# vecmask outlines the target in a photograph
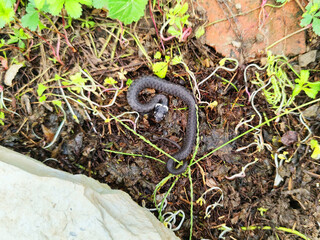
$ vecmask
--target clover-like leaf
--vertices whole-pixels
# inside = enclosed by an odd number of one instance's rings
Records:
[[[113,85],[117,83],[117,81],[111,77],[107,77],[104,81],[104,86],[109,85]]]
[[[312,152],[311,158],[316,159],[320,159],[320,146],[317,140],[312,139],[309,144],[311,147],[312,150],[313,148],[313,154]]]
[[[107,6],[107,4],[108,0],[93,0],[92,4],[93,2],[93,7],[99,9]]]
[[[65,2],[65,0],[56,0],[54,1],[48,1],[49,6],[48,7],[48,12],[52,14],[53,16],[57,16],[61,11]]]
[[[307,13],[306,13],[302,15],[303,18],[301,19],[300,26],[303,27],[304,27],[311,23],[312,19],[313,18],[311,14]]]
[[[147,5],[147,0],[109,0],[107,3],[107,7],[109,11],[109,17],[113,19],[117,19],[125,24],[129,24],[135,21],[135,22],[139,20],[144,14],[146,3]]]
[[[316,89],[310,88],[303,88],[303,89],[307,96],[313,99],[315,98],[318,92]]]
[[[67,0],[65,3],[65,8],[68,14],[73,18],[78,18],[80,17],[82,13],[82,9],[81,5],[78,0]]]
[[[158,63],[154,63],[152,67],[153,67],[153,70],[154,74],[161,78],[164,78],[166,75],[168,68],[168,63],[166,62],[156,62]]]
[[[313,18],[313,20],[312,27],[314,32],[319,36],[320,36],[320,19],[318,18]]]
[[[46,92],[47,87],[44,85],[40,83],[39,85],[38,83],[38,86],[37,93],[40,98],[45,90]]]
[[[40,10],[42,9],[45,3],[45,0],[34,0],[34,4],[37,9]]]

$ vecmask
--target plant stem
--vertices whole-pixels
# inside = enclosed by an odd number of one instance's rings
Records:
[[[270,45],[266,48],[266,51],[271,48],[273,47],[282,41],[290,37],[303,31],[311,27],[312,26],[310,23],[309,25],[292,33],[278,40]]]

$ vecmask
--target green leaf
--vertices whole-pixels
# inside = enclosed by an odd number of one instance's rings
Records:
[[[308,95],[307,96],[313,99],[315,98],[318,92],[316,89],[308,88],[303,88],[304,92]]]
[[[185,16],[181,17],[180,21],[184,24],[188,24],[188,21],[189,15],[183,15]]]
[[[197,39],[198,39],[205,34],[205,30],[204,26],[201,26],[196,30],[195,35]]]
[[[309,87],[318,91],[320,91],[320,81],[316,81],[318,82],[309,82],[308,85]]]
[[[34,0],[34,4],[37,9],[40,10],[42,9],[45,3],[45,0]]]
[[[62,102],[58,100],[53,100],[52,102],[53,104],[58,106],[61,107],[62,106]]]
[[[311,148],[312,150],[313,148],[313,154],[312,152],[311,158],[315,159],[317,159],[315,160],[320,159],[320,146],[317,140],[312,139],[309,144]]]
[[[133,80],[129,78],[126,82],[126,85],[129,86],[130,86],[133,81],[131,81]]]
[[[307,13],[305,13],[301,16],[304,18],[301,19],[300,26],[303,27],[304,27],[310,24],[312,20],[312,18],[313,18],[311,14]]]
[[[79,93],[80,92],[80,88],[84,86],[87,81],[88,80],[82,77],[80,72],[79,72],[75,74],[71,76],[70,75],[71,84],[75,85],[77,87],[72,87],[71,89],[75,90]]]
[[[26,9],[27,14],[25,15],[21,18],[22,26],[29,28],[31,31],[35,31],[40,21],[39,16],[39,15],[33,4],[28,4],[27,8]]]
[[[93,7],[99,9],[107,6],[108,0],[93,0]]]
[[[45,102],[47,99],[46,95],[44,95],[39,98],[39,102]]]
[[[154,59],[161,59],[161,53],[158,51],[157,51],[154,56]]]
[[[181,16],[185,14],[187,12],[188,8],[188,3],[185,3],[182,7],[180,11],[179,12],[180,17]]]
[[[14,12],[13,5],[7,4],[4,3],[6,2],[0,1],[0,28],[4,27],[6,23],[9,23],[12,19],[13,21]]]
[[[113,85],[117,83],[118,82],[111,77],[107,77],[106,79],[105,77],[104,84],[105,85]]]
[[[48,4],[49,4],[48,9],[49,11],[48,12],[52,14],[54,16],[55,16],[59,15],[63,7],[63,5],[65,2],[65,0],[56,0],[54,1],[49,1]]]
[[[37,93],[40,98],[45,90],[46,91],[47,88],[49,88],[44,85],[40,83],[39,85],[38,83],[38,86]]]
[[[311,7],[309,12],[312,13],[314,13],[318,11],[319,9],[319,4],[315,2],[314,1]]]
[[[172,65],[176,65],[181,63],[182,61],[182,57],[180,56],[176,56],[172,59],[171,64]]]
[[[301,84],[307,83],[309,78],[310,73],[309,70],[301,70],[300,74],[300,78]]]
[[[314,33],[316,33],[319,37],[320,35],[320,19],[316,18],[313,18],[312,28],[313,28]]]
[[[125,24],[129,24],[135,21],[135,22],[139,20],[144,14],[145,8],[148,1],[149,0],[109,0],[107,4],[107,5],[109,12],[109,17],[113,19],[117,19]]]
[[[173,14],[176,15],[181,11],[182,7],[182,5],[178,3],[178,5],[177,3],[173,10]]]
[[[21,40],[19,40],[18,43],[18,47],[21,49],[25,49],[25,43]]]
[[[305,8],[307,12],[310,12],[312,4],[312,2],[309,2],[307,6]]]
[[[0,119],[5,119],[5,115],[4,112],[0,112]]]
[[[302,85],[296,84],[293,90],[292,95],[293,98],[298,95],[299,95],[299,94],[302,90]]]
[[[73,18],[79,18],[81,16],[82,12],[82,8],[80,2],[79,4],[79,0],[66,0],[65,4],[65,8],[68,14]]]
[[[175,29],[175,28],[171,26],[172,27],[169,27],[167,32],[173,36],[180,36],[180,32]]]
[[[92,6],[92,0],[78,0],[79,2],[80,3],[90,7]]]
[[[152,65],[154,66],[152,66],[154,74],[161,78],[164,78],[166,75],[168,69],[168,65],[167,62],[158,62],[154,64]]]

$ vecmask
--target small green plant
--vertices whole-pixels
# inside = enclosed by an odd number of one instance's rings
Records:
[[[172,60],[170,56],[165,56],[165,61],[157,62],[152,64],[152,67],[154,74],[161,78],[165,78],[168,68],[169,65],[174,65],[179,64],[182,60],[180,56],[175,56]],[[155,56],[154,54],[154,59],[161,59],[161,54],[160,52],[156,52]]]
[[[21,28],[19,29],[13,29],[14,33],[15,34],[9,34],[10,39],[7,42],[8,45],[12,44],[17,43],[19,48],[22,50],[26,49],[25,48],[25,44],[23,40],[30,39],[31,37],[31,36],[24,32],[25,31]]]
[[[302,27],[306,27],[307,25],[312,24],[312,28],[315,33],[320,36],[320,21],[319,16],[320,18],[320,10],[319,12],[320,6],[320,0],[311,0],[306,7],[306,12],[302,15],[302,19],[300,23],[300,24]]]
[[[184,42],[191,33],[192,29],[186,26],[190,25],[188,21],[189,15],[185,13],[188,11],[188,4],[186,1],[183,5],[181,0],[177,0],[177,2],[174,8],[168,9],[165,11],[167,12],[166,16],[167,20],[166,22],[161,29],[161,33],[163,40],[169,40],[173,38],[175,38],[179,39],[179,42]],[[167,38],[163,38],[163,32],[164,28],[169,24],[169,27],[167,31],[171,36]]]
[[[293,98],[298,95],[301,91],[304,91],[307,95],[309,97],[313,99],[315,99],[316,96],[320,90],[320,81],[314,82],[310,82],[308,81],[310,72],[308,71],[310,70],[301,70],[299,78],[295,79],[296,84],[293,90],[292,97]]]
[[[311,148],[313,151],[312,156],[311,154],[311,158],[318,160],[320,159],[320,145],[317,140],[313,139],[312,139],[309,144]]]
[[[297,76],[299,76],[292,67],[289,63],[287,58],[283,56],[279,55],[273,55],[269,50],[267,59],[266,70],[269,81],[270,82],[266,83],[260,78],[258,71],[256,74],[257,81],[252,81],[253,84],[257,84],[260,88],[261,87],[267,101],[275,109],[275,113],[279,114],[284,107],[289,106],[292,102],[294,98],[289,99],[287,96],[288,89],[294,89],[294,85],[291,80],[287,76],[285,67],[289,67]]]

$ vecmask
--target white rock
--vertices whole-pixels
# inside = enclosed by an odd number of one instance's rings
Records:
[[[81,239],[85,240],[92,239],[98,240],[117,239],[179,239],[147,210],[141,207],[132,200],[129,195],[119,190],[112,190],[107,186],[83,175],[74,175],[50,168],[35,160],[0,146],[0,233],[1,239],[12,240],[33,240],[48,239],[52,240],[69,239]]]

